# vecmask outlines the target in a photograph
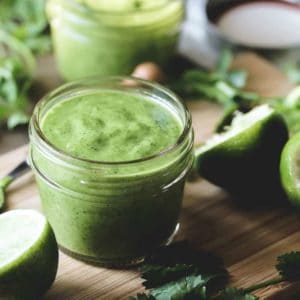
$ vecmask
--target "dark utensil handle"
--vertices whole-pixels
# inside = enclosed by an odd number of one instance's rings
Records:
[[[28,171],[30,170],[30,168],[25,159],[24,161],[23,161],[8,174],[8,176],[12,177],[14,179],[24,174]]]

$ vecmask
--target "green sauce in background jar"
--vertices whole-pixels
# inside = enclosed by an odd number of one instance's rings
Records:
[[[110,266],[120,266],[133,264],[141,260],[147,253],[169,241],[176,229],[181,207],[185,177],[193,162],[193,134],[189,112],[175,95],[157,84],[131,78],[109,78],[105,79],[91,79],[65,85],[46,96],[36,106],[30,125],[30,139],[31,143],[30,162],[36,176],[44,212],[53,228],[58,242],[62,249],[78,258]]]
[[[48,0],[46,10],[50,22],[55,53],[60,72],[65,79],[70,80],[95,75],[129,75],[137,64],[146,61],[153,61],[164,65],[174,54],[177,42],[180,26],[183,19],[184,11],[183,0],[98,0]]]

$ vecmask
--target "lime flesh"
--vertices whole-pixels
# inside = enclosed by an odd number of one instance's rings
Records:
[[[58,256],[58,251],[56,241],[52,230],[44,216],[37,212],[32,210],[13,210],[0,215],[0,294],[3,299],[38,299],[44,294],[54,281],[57,272]]]
[[[292,137],[285,146],[282,153],[281,157],[280,166],[280,172],[282,185],[287,196],[291,203],[299,207],[300,207],[300,133],[298,133]]]
[[[246,204],[266,202],[274,201],[274,199],[282,198],[283,194],[280,183],[279,168],[280,154],[288,138],[288,132],[286,124],[281,115],[277,113],[269,105],[263,105],[257,107],[245,114],[240,113],[233,119],[232,124],[228,127],[226,132],[215,135],[202,146],[196,149],[196,167],[200,175],[218,186],[222,187],[235,196],[236,199]]]

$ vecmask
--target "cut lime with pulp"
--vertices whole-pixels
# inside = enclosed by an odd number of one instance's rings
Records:
[[[0,215],[0,299],[38,299],[44,294],[54,281],[57,272],[58,256],[58,250],[54,234],[49,224],[43,215],[33,210],[13,210]]]
[[[300,207],[300,133],[298,133],[292,137],[285,146],[281,156],[280,167],[280,172],[282,185],[287,196],[291,203],[295,205]]]
[[[233,119],[231,124],[224,133],[216,134],[203,145],[195,150],[196,156],[195,164],[199,174],[206,179],[230,192],[240,200],[246,199],[251,202],[272,201],[282,195],[279,172],[279,164],[281,151],[288,138],[288,132],[286,124],[281,115],[276,112],[269,105],[261,105],[244,114],[238,113]]]

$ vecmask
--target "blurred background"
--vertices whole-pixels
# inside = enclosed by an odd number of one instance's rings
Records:
[[[256,53],[278,67],[296,85],[300,80],[299,62],[300,58],[300,1],[256,1],[188,0],[182,2],[185,7],[185,16],[181,26],[176,58],[171,60],[165,68],[167,75],[176,81],[186,69],[213,70],[220,59],[221,54],[224,49],[229,49],[234,54],[249,51]],[[0,2],[0,84],[0,154],[27,142],[27,124],[34,104],[39,98],[62,82],[61,75],[65,77],[63,72],[57,72],[57,64],[63,65],[66,56],[61,49],[60,43],[56,43],[56,59],[53,55],[53,41],[58,40],[58,33],[55,33],[55,28],[59,27],[58,32],[65,28],[66,24],[59,14],[59,10],[71,8],[60,7],[59,1],[48,1],[48,17],[45,13],[45,0],[12,0],[5,0]],[[52,42],[50,36],[49,20],[52,25]],[[89,5],[98,2],[87,1]],[[143,1],[136,1],[140,6]],[[151,1],[144,1],[149,6]],[[124,0],[115,3],[125,3]],[[98,1],[99,6],[103,2]]]

